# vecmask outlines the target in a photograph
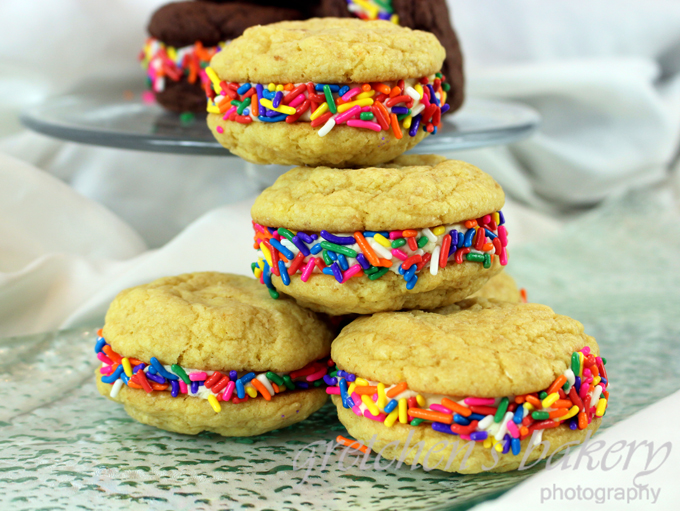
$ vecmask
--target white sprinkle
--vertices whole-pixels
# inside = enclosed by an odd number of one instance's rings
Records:
[[[427,239],[431,242],[436,242],[438,238],[429,228],[425,228],[421,230],[422,234],[427,237]]]
[[[492,415],[488,415],[478,422],[477,428],[481,430],[485,430],[491,426],[494,422],[494,416]]]
[[[299,249],[291,242],[287,239],[286,240],[285,238],[280,240],[280,242],[283,246],[287,248],[296,255],[299,251]]]
[[[502,440],[507,432],[507,424],[513,417],[513,412],[506,412],[506,413],[502,421],[501,420],[501,425],[499,429],[497,434],[493,436],[495,436],[500,442]]]
[[[261,373],[255,378],[262,383],[272,396],[274,396],[275,392],[269,381],[264,373]]]
[[[112,398],[116,398],[119,393],[121,388],[123,385],[123,380],[119,378],[119,379],[115,381],[110,392],[110,397]]]
[[[318,136],[322,137],[329,133],[333,128],[336,124],[335,119],[331,117],[318,132]]]
[[[434,250],[432,254],[432,257],[430,261],[430,271],[431,275],[436,276],[438,272],[439,266],[439,259],[441,247],[437,246]]]
[[[419,104],[413,107],[411,116],[412,115],[414,117],[419,114],[425,109],[425,105],[421,103],[419,103]]]
[[[538,429],[540,430],[534,430],[530,439],[529,446],[532,447],[537,445],[541,443],[542,439],[542,435],[544,431],[543,429]]]
[[[566,392],[569,392],[570,389],[575,383],[575,376],[572,370],[571,369],[567,369],[564,374],[566,377],[570,387]]]
[[[421,98],[420,94],[412,87],[411,86],[407,86],[405,90],[406,94],[408,95],[416,101],[419,101]]]
[[[380,257],[385,259],[392,260],[393,256],[391,252],[381,245],[369,237],[367,240],[369,244],[373,249]]]

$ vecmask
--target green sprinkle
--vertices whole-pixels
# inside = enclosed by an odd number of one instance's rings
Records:
[[[418,238],[417,244],[418,248],[423,248],[429,241],[429,239],[427,237],[423,236],[419,239]]]
[[[389,271],[389,268],[382,267],[379,271],[378,271],[368,276],[369,280],[376,280],[383,276],[384,275]]]
[[[374,0],[375,3],[379,6],[387,10],[391,14],[393,13],[392,6],[392,1],[390,0]]]
[[[372,266],[368,269],[363,272],[367,275],[375,274],[374,273],[380,270],[376,267]]]
[[[294,390],[295,388],[295,386],[290,376],[288,375],[284,375],[283,378],[285,386],[290,390]]]
[[[191,112],[184,112],[180,114],[180,122],[184,124],[190,123],[194,121],[195,117],[195,115]]]
[[[417,426],[421,424],[425,419],[420,418],[416,418],[411,421],[410,425],[415,426]]]
[[[606,365],[607,363],[607,361],[605,357],[601,357],[601,358],[603,365]]]
[[[476,262],[484,262],[484,254],[474,253],[468,253],[466,256],[467,261]]]
[[[266,373],[267,380],[268,379],[273,382],[280,386],[284,384],[284,381],[280,376],[273,372],[270,371]]]
[[[315,387],[319,387],[322,384],[323,380],[317,380],[313,382],[313,386]]]
[[[237,113],[238,115],[242,115],[244,110],[251,104],[251,97],[247,97],[241,104],[237,109]]]
[[[489,268],[491,267],[491,261],[490,254],[486,253],[483,254],[484,258],[484,262],[483,267],[488,269]]]
[[[324,261],[327,266],[329,266],[334,262],[330,257],[327,250],[323,250],[322,255]]]
[[[277,291],[273,289],[268,289],[270,296],[274,299],[278,299],[280,295]]]
[[[345,256],[354,258],[357,256],[357,252],[354,250],[345,246],[338,245],[334,243],[326,241],[322,241],[320,244],[322,248],[338,253],[345,255]]]
[[[337,375],[337,370],[334,371],[329,374],[330,377],[336,377]]]
[[[234,99],[229,103],[233,106],[235,106],[239,107],[242,103],[243,102]]]
[[[549,412],[543,411],[535,411],[531,413],[533,420],[545,420],[549,419]]]
[[[405,238],[400,238],[393,240],[391,243],[391,247],[394,248],[398,248],[406,244],[407,243]]]
[[[541,401],[545,399],[548,395],[547,392],[543,391],[539,393],[539,398]]]
[[[182,368],[182,367],[174,363],[171,367],[172,371],[178,376],[180,377],[185,384],[190,385],[191,383],[190,379],[186,373]]]
[[[494,416],[494,422],[499,423],[500,423],[504,416],[507,410],[509,404],[509,400],[507,397],[503,397],[501,401]]]
[[[251,269],[253,273],[254,273],[257,268],[259,268],[258,263],[255,262],[251,264]]]
[[[292,242],[294,235],[290,230],[283,228],[278,228],[277,233]]]
[[[568,392],[571,386],[571,385],[568,380],[563,386],[562,388],[564,392]]]
[[[435,77],[441,79],[443,75],[441,74],[443,73],[439,72],[435,74]]]
[[[336,114],[337,112],[337,108],[335,102],[333,98],[332,92],[329,85],[325,84],[323,87],[324,93],[331,113]]]
[[[451,87],[450,84],[445,82],[446,83],[442,83],[442,88],[445,92],[449,92]]]
[[[579,357],[578,352],[573,352],[571,358],[571,368],[575,376],[578,376],[580,368],[580,361]]]
[[[362,112],[360,115],[360,119],[365,121],[369,121],[373,119],[374,115],[370,112]]]

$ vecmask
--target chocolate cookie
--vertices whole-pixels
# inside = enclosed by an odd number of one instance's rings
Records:
[[[451,87],[448,98],[451,112],[459,109],[464,100],[464,77],[460,45],[455,32],[450,23],[450,18],[446,0],[392,0],[392,10],[399,18],[394,20],[403,26],[413,29],[428,31],[435,35],[445,49],[447,56],[442,71]],[[325,17],[351,17],[355,16],[364,17],[362,10],[353,1],[343,0],[320,0],[313,11],[313,15]],[[374,11],[380,19],[391,19],[391,14],[387,11],[380,9],[376,6]]]
[[[205,110],[206,96],[201,71],[226,42],[239,36],[250,26],[288,20],[302,19],[305,15],[300,10],[269,5],[260,5],[250,2],[215,3],[187,1],[167,4],[156,11],[150,21],[148,28],[150,36],[141,56],[152,89],[158,102],[167,109],[178,112],[191,111],[200,112]]]

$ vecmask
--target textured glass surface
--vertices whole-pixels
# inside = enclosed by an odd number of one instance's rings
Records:
[[[209,433],[193,437],[156,430],[131,420],[120,406],[98,395],[94,383],[93,333],[82,329],[0,341],[0,446],[0,509],[192,509],[347,509],[354,505],[367,510],[404,509],[462,509],[506,490],[541,468],[523,472],[462,476],[407,467],[383,471],[338,468],[339,447],[322,471],[320,448],[316,448],[316,463],[304,485],[299,485],[305,470],[293,471],[293,460],[300,449],[313,441],[333,439],[344,431],[330,405],[301,424],[255,438],[223,438]],[[599,211],[580,220],[556,238],[512,249],[509,270],[528,291],[530,300],[550,304],[556,311],[578,318],[597,339],[606,358],[611,384],[611,405],[602,423],[605,428],[680,388],[680,324],[677,317],[680,301],[680,233],[675,210],[644,192],[606,203]],[[297,461],[304,466],[309,450]]]
[[[75,142],[127,149],[185,154],[233,156],[214,139],[207,127],[203,113],[190,120],[164,110],[156,104],[145,103],[140,98],[139,81],[128,82],[87,83],[71,94],[53,98],[24,112],[21,120],[27,127],[46,135]],[[532,109],[523,105],[502,101],[470,98],[459,112],[444,117],[445,123],[437,135],[428,137],[412,151],[422,154],[444,152],[510,143],[529,136],[538,126],[540,116]],[[125,98],[123,91],[127,91],[129,99]]]

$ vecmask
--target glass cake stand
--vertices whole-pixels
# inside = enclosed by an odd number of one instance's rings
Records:
[[[207,127],[203,115],[193,116],[179,115],[165,111],[157,104],[144,101],[139,78],[132,80],[102,80],[86,83],[71,93],[50,99],[27,110],[20,117],[25,126],[39,133],[67,141],[124,149],[183,154],[225,156],[234,156],[216,141]],[[410,152],[422,154],[445,152],[511,143],[529,136],[539,125],[540,117],[536,111],[522,104],[489,99],[469,98],[461,110],[444,118],[444,124],[437,135],[428,137]]]

